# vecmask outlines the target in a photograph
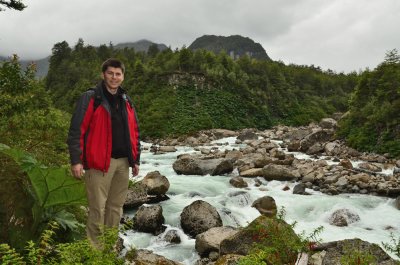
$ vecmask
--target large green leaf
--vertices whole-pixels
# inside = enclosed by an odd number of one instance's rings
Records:
[[[65,168],[45,168],[35,167],[27,172],[32,184],[34,190],[38,198],[40,205],[45,208],[51,206],[61,205],[82,204],[86,203],[85,189],[82,181],[77,180],[72,177]]]
[[[11,148],[4,144],[0,144],[0,151],[13,159],[17,164],[21,166],[21,169],[27,173],[31,183],[38,202],[41,207],[46,208],[51,206],[55,206],[79,204],[86,204],[86,198],[84,185],[82,181],[77,180],[72,177],[66,168],[56,168],[46,167],[42,165],[34,158],[29,154],[23,151],[17,149]]]

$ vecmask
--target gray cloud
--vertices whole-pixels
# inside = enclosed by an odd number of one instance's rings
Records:
[[[64,1],[58,0],[24,0],[29,7],[21,12],[10,10],[0,13],[0,55],[10,55],[16,52],[21,58],[36,59],[49,55],[55,42],[66,40],[72,47],[80,37],[88,44],[94,45],[125,42],[145,39],[169,45],[173,48],[187,46],[198,37],[205,34],[224,35],[240,34],[262,44],[271,58],[288,63],[303,64],[320,66],[324,69],[332,69],[339,72],[363,69],[367,67],[373,68],[383,60],[386,51],[400,47],[400,37],[396,28],[400,23],[400,2],[396,0],[352,0],[232,0],[149,0],[145,1],[133,0],[89,0],[85,1],[75,0]]]

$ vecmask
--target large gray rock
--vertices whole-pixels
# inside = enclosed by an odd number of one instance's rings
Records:
[[[381,172],[382,170],[382,168],[374,164],[370,163],[363,162],[363,163],[358,164],[358,166],[359,168],[374,172]]]
[[[176,146],[159,146],[158,150],[156,151],[163,152],[175,152],[178,150],[174,147]]]
[[[306,185],[304,183],[300,183],[296,185],[295,185],[293,189],[293,192],[291,193],[295,194],[306,195],[308,194],[306,191]]]
[[[161,175],[159,171],[152,171],[154,172],[150,172],[143,178],[142,183],[143,184],[147,187],[147,194],[154,195],[164,195],[168,190],[170,186],[170,184],[167,178],[163,175]]]
[[[312,146],[316,143],[324,143],[329,141],[333,136],[334,132],[331,130],[327,130],[323,129],[325,130],[319,130],[312,133],[306,136],[300,143],[300,150],[304,152],[306,151]]]
[[[133,226],[135,230],[142,232],[151,233],[155,235],[161,234],[165,229],[163,225],[165,219],[162,213],[162,207],[159,205],[153,205],[147,207],[141,205],[133,218]]]
[[[347,209],[340,209],[338,210],[337,210],[330,216],[329,221],[330,224],[333,225],[341,227],[346,226],[349,224],[356,222],[360,220],[360,218],[358,214],[354,213]]]
[[[259,198],[253,202],[252,207],[256,208],[260,213],[261,214],[270,217],[275,217],[277,212],[277,208],[275,200],[274,201],[273,197],[268,196],[264,196],[260,198]]]
[[[181,239],[178,233],[178,230],[173,229],[168,231],[167,231],[163,239],[167,242],[173,243],[175,244],[179,244],[181,241]]]
[[[246,181],[241,177],[237,177],[239,176],[235,177],[234,177],[230,179],[229,183],[233,186],[237,188],[244,188],[248,187],[248,185]]]
[[[138,207],[148,202],[147,189],[147,188],[141,181],[136,183],[131,187],[128,190],[127,196],[124,204],[124,208],[126,209],[130,209]]]
[[[214,129],[213,132],[216,138],[218,139],[222,138],[231,137],[237,136],[238,133],[234,131],[225,129]]]
[[[215,227],[208,230],[207,231],[196,236],[195,247],[196,250],[201,257],[208,257],[209,253],[213,251],[219,252],[219,248],[221,241],[237,232],[236,231],[236,229],[231,227]]]
[[[337,121],[331,118],[325,118],[321,120],[319,124],[321,128],[328,129],[336,129],[337,125]]]
[[[256,177],[264,175],[263,174],[263,169],[261,168],[252,168],[247,170],[241,171],[239,175],[242,177],[254,177],[252,178]]]
[[[237,138],[238,139],[242,141],[242,142],[246,140],[256,140],[258,139],[258,135],[253,132],[254,131],[250,129],[246,129],[242,131]]]
[[[289,167],[281,165],[269,164],[271,165],[266,165],[263,169],[263,177],[267,180],[277,180],[281,181],[290,180],[294,180],[300,177],[300,173],[297,171]]]
[[[341,260],[345,255],[348,259],[354,257],[354,263],[348,263],[351,264],[365,264],[367,263],[357,263],[357,258],[356,253],[367,253],[374,257],[375,261],[367,264],[389,265],[397,265],[396,261],[391,258],[378,244],[370,243],[357,238],[353,239],[348,239],[335,242],[330,242],[326,245],[329,247],[325,249],[326,252],[323,258],[322,265],[342,265]]]
[[[233,170],[233,165],[230,159],[221,158],[217,159],[209,159],[203,160],[196,158],[188,156],[183,156],[177,160],[173,163],[173,167],[174,171],[178,174],[191,175],[208,175],[206,174],[215,175],[222,175],[227,173],[231,173]]]
[[[180,220],[181,226],[184,232],[190,236],[195,237],[199,234],[204,232],[214,227],[218,227],[222,226],[222,220],[218,212],[213,206],[206,202],[201,200],[197,200],[192,203],[184,208],[180,216]]]
[[[341,148],[340,144],[339,144],[335,142],[330,142],[326,144],[324,148],[325,153],[330,156],[335,156],[339,155],[342,151],[341,152]]]
[[[272,247],[273,241],[268,239],[268,235],[271,233],[278,233],[274,232],[285,229],[285,240],[300,243],[300,241],[297,235],[293,230],[291,226],[287,224],[284,220],[278,222],[276,219],[267,217],[262,215],[253,220],[247,227],[241,229],[229,237],[223,240],[220,244],[220,256],[230,254],[247,255],[254,245],[254,243],[264,244],[267,247]],[[285,265],[290,261],[283,260]],[[270,230],[269,229],[270,227],[274,227],[274,231]],[[267,263],[268,264],[274,264],[272,263]],[[274,236],[278,236],[277,234]]]
[[[149,250],[141,249],[137,249],[136,252],[135,256],[130,260],[126,259],[125,264],[126,265],[148,265],[153,264],[172,265],[181,265],[183,264],[168,259],[160,255],[156,254]]]
[[[347,169],[353,169],[353,167],[352,162],[348,159],[344,159],[340,161],[339,165]]]

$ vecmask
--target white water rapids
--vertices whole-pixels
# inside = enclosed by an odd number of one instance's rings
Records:
[[[147,150],[142,151],[140,173],[136,180],[140,180],[148,173],[156,170],[167,177],[170,183],[170,187],[167,195],[171,198],[158,204],[162,205],[167,230],[157,237],[147,233],[129,231],[123,236],[125,247],[133,246],[138,249],[142,248],[150,250],[158,254],[187,265],[194,264],[199,257],[195,250],[195,240],[185,235],[180,227],[180,215],[184,207],[196,200],[202,200],[206,201],[215,207],[221,216],[224,226],[245,226],[261,214],[255,209],[251,207],[252,202],[258,198],[268,195],[275,199],[278,209],[284,207],[286,212],[285,219],[288,223],[298,222],[294,229],[299,233],[304,231],[307,236],[316,228],[320,226],[325,227],[319,237],[324,242],[353,238],[359,238],[366,241],[381,244],[382,242],[389,243],[391,231],[397,238],[400,232],[400,211],[394,207],[394,199],[358,194],[345,194],[330,196],[308,189],[309,196],[292,194],[292,189],[297,183],[273,181],[268,182],[259,177],[263,184],[259,187],[254,186],[254,179],[245,178],[249,185],[249,189],[241,189],[233,187],[229,183],[231,176],[239,174],[234,172],[229,176],[209,176],[179,175],[174,172],[172,165],[176,159],[177,155],[185,153],[196,153],[192,147],[177,147],[178,152],[155,155]],[[336,209],[346,208],[360,216],[360,221],[353,223],[346,227],[337,227],[329,224],[328,218]],[[228,149],[238,149],[244,146],[234,144],[236,138],[230,137],[213,142],[213,146],[217,147],[221,150]],[[181,238],[181,244],[168,243],[162,240],[163,235],[170,229],[178,230]],[[131,217],[135,214],[133,210],[125,213]],[[291,187],[289,191],[282,191],[285,186]],[[241,194],[234,196],[230,196],[237,191]],[[217,143],[229,143],[222,146]]]

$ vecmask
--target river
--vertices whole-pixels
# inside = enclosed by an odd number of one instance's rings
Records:
[[[296,183],[292,182],[266,181],[259,177],[263,184],[259,187],[254,186],[254,179],[244,179],[249,183],[249,188],[243,189],[235,188],[229,184],[230,177],[239,174],[235,171],[227,176],[209,176],[179,175],[174,172],[172,165],[178,155],[185,153],[197,153],[192,147],[177,147],[177,152],[156,155],[147,150],[143,151],[141,157],[142,164],[140,168],[140,173],[136,180],[140,180],[149,172],[156,170],[167,177],[170,183],[170,188],[167,194],[171,199],[161,202],[167,230],[157,237],[150,234],[131,231],[122,236],[125,247],[144,248],[171,259],[187,265],[194,264],[199,257],[195,250],[195,240],[185,235],[180,227],[180,215],[184,207],[199,199],[206,201],[215,207],[221,216],[224,226],[231,226],[238,227],[246,225],[260,215],[256,209],[251,207],[252,202],[258,198],[266,195],[271,196],[275,199],[278,209],[284,207],[285,213],[285,220],[289,223],[297,222],[294,230],[298,233],[304,232],[307,236],[316,228],[320,226],[325,227],[319,236],[322,242],[326,242],[351,238],[359,238],[366,241],[379,244],[390,241],[391,231],[398,237],[400,229],[400,211],[394,207],[394,199],[360,194],[343,194],[331,196],[309,189],[305,190],[312,195],[300,195],[292,194],[292,189]],[[359,215],[360,220],[345,227],[330,226],[328,219],[335,210],[345,208]],[[215,141],[208,147],[217,147],[221,150],[228,149],[238,149],[244,146],[235,144],[235,138],[231,137]],[[181,238],[181,244],[171,244],[162,240],[163,235],[170,229],[176,229]],[[129,211],[124,214],[132,217],[136,211]],[[286,186],[291,188],[287,191],[282,190]],[[149,147],[147,142],[142,145]],[[295,155],[305,157],[299,153]]]

